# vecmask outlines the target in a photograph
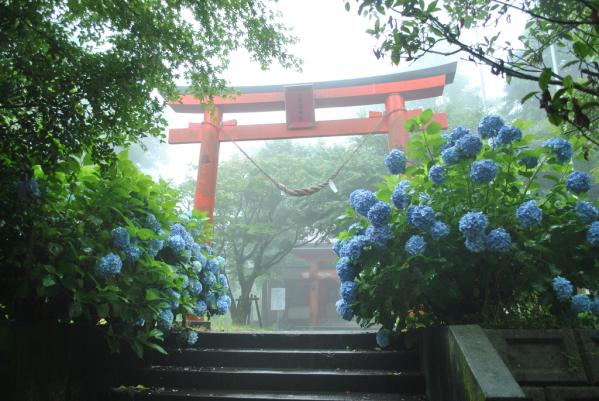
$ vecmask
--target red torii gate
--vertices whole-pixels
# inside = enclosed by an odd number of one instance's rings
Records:
[[[213,219],[220,141],[238,141],[357,135],[373,133],[387,133],[389,148],[407,148],[408,135],[403,123],[421,110],[405,110],[405,101],[424,99],[442,95],[445,85],[453,83],[456,67],[456,62],[435,67],[388,75],[367,78],[320,82],[312,84],[239,87],[235,88],[239,95],[229,98],[218,97],[214,99],[214,109],[212,113],[204,107],[202,100],[190,95],[183,95],[179,101],[167,103],[176,113],[204,113],[204,121],[200,123],[190,123],[188,128],[169,129],[169,144],[202,143],[201,147],[195,194],[194,209],[208,212],[209,219]],[[381,121],[382,113],[369,112],[369,118],[323,121],[315,121],[315,108],[369,105],[385,103],[385,119]],[[222,122],[224,113],[275,111],[286,110],[286,123],[276,124],[238,125],[236,120]],[[433,120],[441,123],[443,128],[447,128],[447,117],[445,113],[434,114]]]

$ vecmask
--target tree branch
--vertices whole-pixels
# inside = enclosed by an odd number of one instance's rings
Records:
[[[538,82],[540,77],[521,72],[516,70],[511,67],[506,67],[507,64],[502,59],[493,60],[475,51],[455,37],[452,33],[448,31],[447,27],[436,18],[431,15],[427,18],[443,33],[449,42],[458,46],[465,52],[469,54],[474,58],[479,60],[488,65],[492,66],[495,70],[516,78]],[[573,87],[581,92],[596,96],[599,94],[599,92],[586,87],[574,82]],[[560,80],[552,79],[548,83],[552,85],[563,86],[563,80],[560,75]]]
[[[577,26],[582,24],[587,25],[597,25],[597,22],[590,20],[562,20],[550,17],[545,16],[535,13],[530,10],[510,4],[500,0],[491,0],[495,3],[514,9],[518,10],[527,14],[535,18],[554,23],[562,25],[570,25]]]

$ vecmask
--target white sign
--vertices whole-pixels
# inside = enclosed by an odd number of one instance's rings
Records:
[[[271,288],[271,308],[269,308],[273,311],[281,311],[285,310],[285,288]]]

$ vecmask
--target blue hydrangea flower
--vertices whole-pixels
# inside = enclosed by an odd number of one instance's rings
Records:
[[[473,239],[477,238],[482,240],[484,243],[484,231],[488,225],[488,220],[486,216],[481,212],[469,212],[462,216],[459,222],[459,230],[465,237],[469,239]]]
[[[446,178],[445,173],[445,169],[441,166],[439,165],[435,165],[430,168],[428,175],[430,181],[435,185],[441,185],[445,182]]]
[[[355,301],[357,293],[356,287],[356,283],[352,281],[344,281],[343,283],[342,281],[340,288],[339,293],[342,299],[346,301],[349,304]]]
[[[591,305],[591,311],[594,315],[599,316],[599,294],[597,297],[596,295]]]
[[[197,269],[198,274],[202,268],[206,267],[206,266],[208,263],[208,258],[203,255],[204,254],[199,254],[196,261],[193,262],[194,265],[194,267],[196,262],[199,263],[199,267]]]
[[[193,345],[197,342],[198,338],[198,334],[193,330],[185,330],[181,332],[181,341],[189,345]]]
[[[220,269],[220,267],[218,263],[215,259],[210,259],[207,261],[206,268],[207,270],[215,274],[219,273]]]
[[[352,265],[347,257],[342,257],[337,261],[336,266],[336,271],[338,276],[342,282],[349,281],[353,281],[357,277],[358,273],[356,269]]]
[[[391,198],[392,202],[396,208],[401,210],[405,209],[409,206],[411,201],[409,193],[408,194],[409,181],[404,180],[398,184],[394,190]]]
[[[442,154],[445,150],[450,148],[454,146],[454,143],[450,141],[449,141],[442,143],[439,150],[439,153]],[[443,137],[447,137],[448,136],[444,136],[444,134],[440,135]]]
[[[363,235],[356,235],[344,245],[340,253],[340,256],[344,256],[349,258],[353,262],[357,262],[360,258],[362,254],[362,250],[367,243],[367,238]]]
[[[346,241],[342,240],[338,240],[333,243],[332,249],[335,253],[337,256],[341,256],[340,253],[342,248]]]
[[[171,309],[177,309],[179,306],[180,297],[181,297],[180,293],[178,292],[173,289],[170,288],[166,290],[166,294],[167,293],[169,298],[169,302]]]
[[[186,245],[187,248],[191,249],[191,248],[195,243],[196,245],[195,240],[194,238],[189,232],[184,238]]]
[[[470,130],[462,126],[458,126],[451,131],[447,137],[448,142],[450,142],[454,144],[460,139],[465,136],[471,134]]]
[[[220,273],[217,279],[218,284],[224,289],[228,289],[229,288],[229,284],[227,279],[225,275]]]
[[[188,233],[184,226],[179,223],[174,223],[170,225],[169,229],[171,233],[171,235],[178,235],[182,238],[184,239],[188,234]]]
[[[212,288],[216,282],[218,280],[217,279],[214,273],[210,271],[206,271],[202,277],[202,281],[205,286]]]
[[[165,331],[169,331],[171,328],[174,320],[174,316],[173,312],[169,309],[164,309],[159,313],[157,321],[158,326],[161,330]]]
[[[440,221],[436,221],[431,227],[430,232],[432,239],[435,240],[435,241],[447,236],[449,234],[450,230],[448,225]]]
[[[596,220],[599,216],[599,210],[593,203],[585,201],[578,201],[575,207],[575,211],[578,218],[582,223],[590,223]]]
[[[111,278],[120,273],[122,266],[122,261],[119,256],[113,253],[109,253],[98,260],[96,264],[93,272],[96,277],[103,278]]]
[[[499,131],[497,135],[494,139],[494,145],[497,146],[508,145],[514,142],[514,141],[518,141],[522,139],[522,133],[520,129],[514,126],[503,126]]]
[[[479,237],[477,237],[467,238],[464,242],[465,247],[471,252],[474,253],[480,253],[486,250],[486,243],[484,235]]]
[[[495,115],[489,115],[484,117],[479,124],[478,129],[478,133],[482,138],[486,138],[495,137],[499,132],[504,125],[503,120],[499,116]]]
[[[231,300],[229,296],[225,294],[224,294],[219,297],[218,298],[216,302],[216,309],[217,309],[216,313],[219,315],[223,315],[227,313],[229,309],[231,302]]]
[[[195,305],[193,309],[195,315],[198,316],[203,316],[206,312],[208,307],[207,306],[206,302],[202,300],[198,300]]]
[[[460,160],[460,153],[456,147],[452,146],[445,149],[441,152],[441,157],[443,161],[446,165],[450,165],[455,164]]]
[[[524,158],[520,160],[520,163],[529,169],[535,168],[538,164],[538,158],[536,157],[531,156],[527,157],[524,157]]]
[[[426,243],[423,237],[419,235],[412,235],[407,241],[404,247],[405,250],[409,255],[414,256],[421,254],[425,251],[426,247]]]
[[[154,258],[163,249],[164,245],[164,241],[156,238],[151,238],[148,243],[148,245],[147,250],[149,255]]]
[[[399,174],[405,171],[407,159],[405,154],[402,150],[398,149],[392,149],[385,159],[385,164],[390,174]]]
[[[390,205],[385,202],[379,201],[372,206],[368,212],[367,217],[371,224],[376,227],[381,226],[387,224],[389,217],[391,213],[391,209]]]
[[[536,204],[536,200],[531,200],[521,204],[516,211],[516,215],[520,223],[523,228],[528,228],[537,225],[541,222],[543,215],[542,211]]]
[[[477,183],[484,184],[491,182],[496,176],[499,170],[498,166],[496,165],[494,161],[487,159],[478,161],[474,161],[471,166],[470,176],[473,181]]]
[[[111,232],[112,243],[116,247],[120,249],[124,249],[130,245],[130,236],[128,232],[125,228],[121,227],[115,227]]]
[[[558,300],[563,301],[569,300],[574,290],[573,286],[571,282],[565,278],[560,276],[556,276],[552,281],[552,286]]]
[[[377,333],[376,335],[376,339],[377,345],[381,348],[386,348],[390,346],[391,344],[391,334],[392,334],[391,330],[386,329],[384,328],[380,328]]]
[[[585,193],[589,191],[591,187],[592,181],[591,183],[591,178],[587,173],[579,171],[574,171],[567,176],[566,183],[566,188],[572,192],[577,194],[581,193]]]
[[[382,226],[378,227],[369,226],[366,231],[366,237],[369,242],[376,248],[380,249],[385,247],[388,242],[393,238],[393,235],[390,224],[387,224]]]
[[[152,230],[156,233],[159,233],[161,230],[161,225],[153,214],[148,214],[145,219],[144,218],[143,225],[144,227]]]
[[[184,289],[188,287],[190,283],[189,277],[185,274],[181,274],[178,276],[182,281],[182,286],[180,286]]]
[[[585,294],[578,294],[574,296],[573,295],[571,302],[572,309],[577,313],[581,313],[590,311],[591,307],[591,300],[589,296]]]
[[[587,240],[591,246],[598,246],[599,244],[599,221],[594,221],[591,225],[587,233]]]
[[[195,296],[199,296],[201,293],[203,289],[202,285],[199,280],[191,280],[189,286],[189,291]]]
[[[215,293],[211,291],[204,293],[204,298],[207,304],[210,309],[216,309],[217,298]]]
[[[141,251],[139,247],[131,245],[130,245],[126,247],[125,246],[124,252],[127,260],[132,261],[138,260],[139,259],[141,255]]]
[[[350,206],[356,210],[360,215],[366,216],[370,208],[378,201],[374,193],[363,189],[359,189],[354,191],[350,195],[349,200]]]
[[[172,249],[175,253],[179,253],[183,251],[185,249],[186,243],[185,245],[185,240],[179,235],[173,235],[169,237],[168,238],[166,244],[168,247]]]
[[[421,230],[426,231],[434,224],[435,220],[435,213],[433,209],[429,206],[423,205],[418,205],[409,208],[407,214],[407,220],[409,224]]]
[[[194,242],[194,243],[191,244],[189,248],[190,248],[192,258],[196,260],[197,261],[201,260],[204,257],[201,252],[203,250],[202,249],[201,245],[198,244]]]
[[[462,157],[467,158],[471,158],[476,157],[478,153],[482,150],[483,144],[479,136],[470,134],[459,139],[456,143],[455,147],[458,153]]]
[[[345,320],[350,321],[351,321],[354,315],[354,313],[351,307],[342,299],[341,299],[336,302],[336,309],[340,317]]]
[[[497,228],[490,231],[485,240],[485,248],[490,251],[495,252],[510,252],[512,245],[511,236],[505,229],[501,228]]]
[[[545,141],[541,146],[550,148],[550,152],[556,156],[556,160],[560,163],[562,163],[570,161],[573,155],[573,151],[572,146],[568,141],[561,138],[552,138]]]

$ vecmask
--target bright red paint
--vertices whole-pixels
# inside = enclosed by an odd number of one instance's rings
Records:
[[[201,100],[189,95],[182,96],[179,102],[168,103],[177,112],[204,112],[204,123],[192,123],[186,128],[178,128],[169,130],[169,144],[202,143],[200,155],[194,206],[197,210],[206,211],[212,221],[213,216],[220,142],[233,141],[262,140],[357,135],[373,133],[388,133],[389,148],[407,149],[408,134],[404,127],[405,120],[420,112],[420,110],[405,110],[405,101],[439,96],[446,84],[452,82],[455,71],[455,63],[430,69],[394,75],[355,80],[328,82],[305,85],[258,87],[247,87],[247,93],[241,93],[233,97],[217,97],[213,100],[216,111],[211,114],[203,108]],[[364,105],[385,103],[385,115],[379,112],[369,112],[369,118],[362,118],[328,121],[314,121],[314,108]],[[287,123],[279,124],[238,125],[235,120],[222,122],[223,112],[256,112],[286,109]],[[433,118],[444,128],[448,127],[446,113],[437,113]],[[398,76],[415,78],[390,81]]]

